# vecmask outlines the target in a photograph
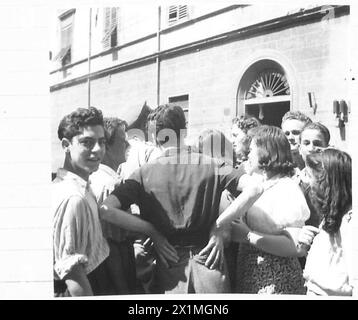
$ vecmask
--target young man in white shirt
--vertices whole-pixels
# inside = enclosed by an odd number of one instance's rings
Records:
[[[79,108],[64,117],[61,121],[58,128],[58,136],[65,154],[64,167],[59,169],[52,185],[52,208],[54,216],[53,233],[54,267],[54,276],[55,296],[78,296],[104,294],[112,294],[109,282],[105,280],[104,263],[109,254],[109,247],[103,236],[98,213],[98,208],[95,197],[88,183],[90,174],[96,171],[104,156],[106,139],[103,124],[102,112],[92,106],[91,108]]]

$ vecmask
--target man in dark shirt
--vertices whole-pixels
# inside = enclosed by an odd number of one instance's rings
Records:
[[[213,159],[201,154],[190,152],[184,148],[180,148],[180,130],[185,129],[185,118],[182,109],[176,106],[163,105],[158,107],[151,120],[155,122],[155,134],[157,143],[163,147],[163,155],[157,159],[136,170],[129,179],[114,190],[101,207],[101,217],[126,229],[143,233],[151,237],[158,257],[155,272],[155,281],[158,288],[158,293],[218,293],[229,292],[227,273],[225,264],[223,260],[223,228],[216,228],[216,220],[218,216],[220,198],[223,190],[227,189],[233,193],[239,188],[240,180],[244,173],[242,169],[234,169],[223,162],[219,163]],[[245,212],[261,194],[262,189],[254,184],[242,190],[241,195],[232,204],[233,209]],[[134,202],[139,206],[141,219],[124,211]]]

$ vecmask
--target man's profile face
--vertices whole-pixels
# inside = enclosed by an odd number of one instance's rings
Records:
[[[291,146],[291,151],[298,151],[299,145],[299,141],[300,135],[306,123],[302,121],[294,119],[288,119],[282,123],[282,129]]]
[[[260,165],[259,161],[260,157],[259,154],[260,150],[256,143],[253,140],[250,144],[249,149],[248,159],[246,163],[245,162],[245,167],[246,173],[250,174],[250,175],[254,173],[261,174],[262,172],[261,168],[260,170]]]
[[[234,151],[236,155],[239,159],[243,156],[245,156],[248,152],[249,146],[245,145],[246,137],[247,137],[246,133],[242,130],[235,124],[233,124],[231,132],[231,143],[232,141]]]
[[[69,148],[70,159],[72,167],[77,174],[82,177],[86,179],[89,175],[97,170],[104,156],[105,152],[105,144],[106,140],[103,126],[99,125],[91,126],[84,127],[82,133],[73,137],[69,144],[68,150]]]
[[[115,133],[115,137],[114,141],[113,146],[109,146],[108,148],[113,148],[113,152],[118,156],[118,160],[119,164],[125,162],[125,155],[127,146],[127,142],[126,141],[127,137],[124,126],[118,126]]]

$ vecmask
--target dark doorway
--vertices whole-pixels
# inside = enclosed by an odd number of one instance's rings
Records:
[[[253,116],[260,120],[262,124],[272,125],[274,126],[281,127],[281,121],[283,116],[286,112],[290,110],[290,101],[286,101],[282,102],[268,103],[263,104],[263,120],[259,119],[259,104],[245,105],[245,114]]]

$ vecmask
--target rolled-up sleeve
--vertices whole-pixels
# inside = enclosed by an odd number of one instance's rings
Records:
[[[88,216],[86,217],[88,209],[84,199],[79,196],[71,196],[71,197],[63,201],[57,209],[55,213],[54,226],[54,271],[61,280],[71,271],[73,267],[79,264],[87,264],[88,260],[86,249],[88,250],[88,235],[89,229]]]

